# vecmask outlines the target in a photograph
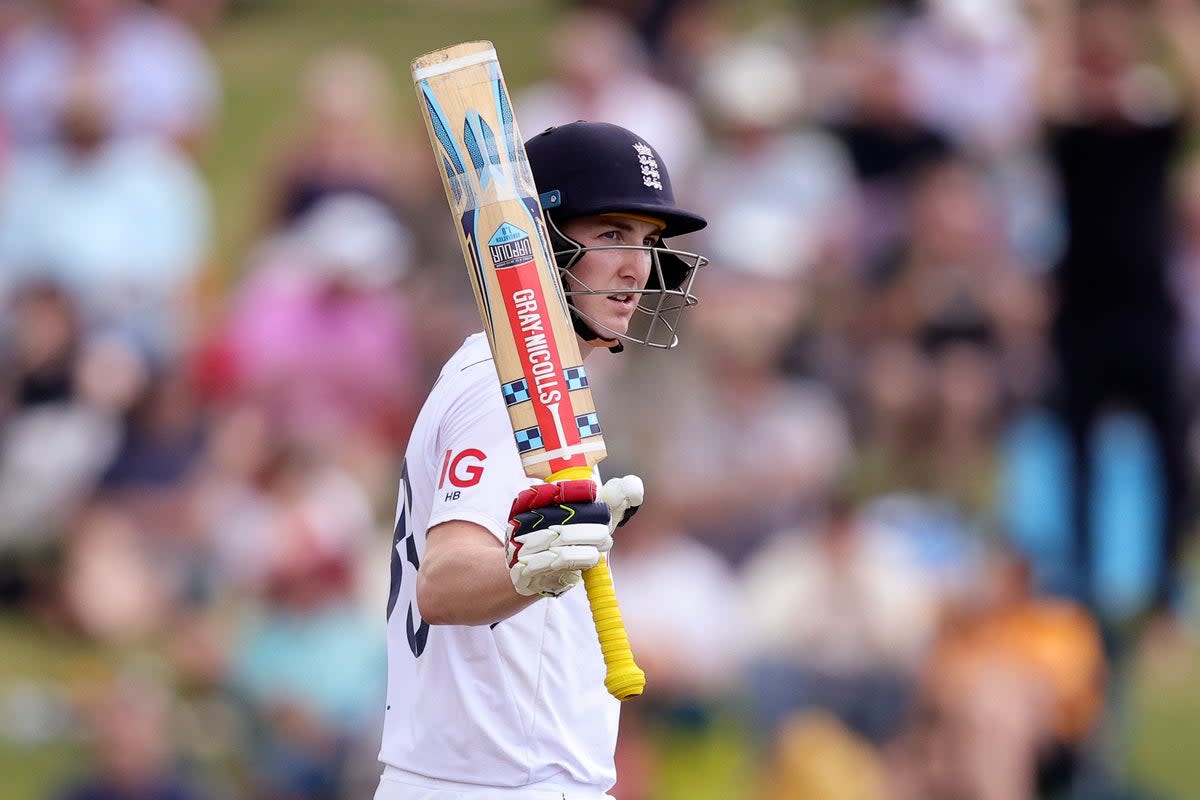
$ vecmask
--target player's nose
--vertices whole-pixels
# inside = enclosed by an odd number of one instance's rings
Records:
[[[621,265],[620,278],[627,280],[631,278],[638,287],[644,287],[648,282],[652,268],[652,255],[648,250],[639,248],[623,251],[623,257]]]

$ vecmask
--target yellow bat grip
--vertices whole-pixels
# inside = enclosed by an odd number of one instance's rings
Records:
[[[583,579],[606,668],[605,687],[614,697],[622,701],[642,694],[645,686],[645,674],[635,663],[615,594],[610,572],[606,561],[603,557],[596,566],[583,572]],[[592,470],[587,467],[572,467],[556,472],[547,478],[548,483],[564,480],[592,480]]]
[[[616,598],[610,572],[606,560],[602,558],[598,565],[583,572],[583,579],[607,671],[605,685],[611,695],[622,701],[642,694],[645,686],[645,674],[635,663]]]

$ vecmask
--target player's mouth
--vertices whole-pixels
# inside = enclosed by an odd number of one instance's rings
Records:
[[[607,299],[616,303],[623,308],[632,308],[636,303],[636,295],[629,293],[607,294]]]

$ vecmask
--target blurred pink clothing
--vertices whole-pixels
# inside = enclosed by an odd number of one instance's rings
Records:
[[[412,409],[419,357],[412,340],[411,313],[402,294],[394,288],[364,289],[341,283],[302,264],[285,263],[268,267],[251,276],[232,306],[226,337],[240,389],[264,404],[278,425],[305,438],[328,439],[369,426],[387,433],[407,424]]]

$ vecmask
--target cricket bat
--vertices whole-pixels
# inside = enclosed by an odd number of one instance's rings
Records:
[[[486,40],[459,44],[423,55],[412,62],[413,79],[476,300],[497,370],[525,474],[548,481],[592,479],[592,467],[606,456],[604,440],[544,222],[539,196],[493,45]],[[633,658],[605,559],[582,574],[606,667],[606,689],[621,701],[642,694],[646,677]]]

